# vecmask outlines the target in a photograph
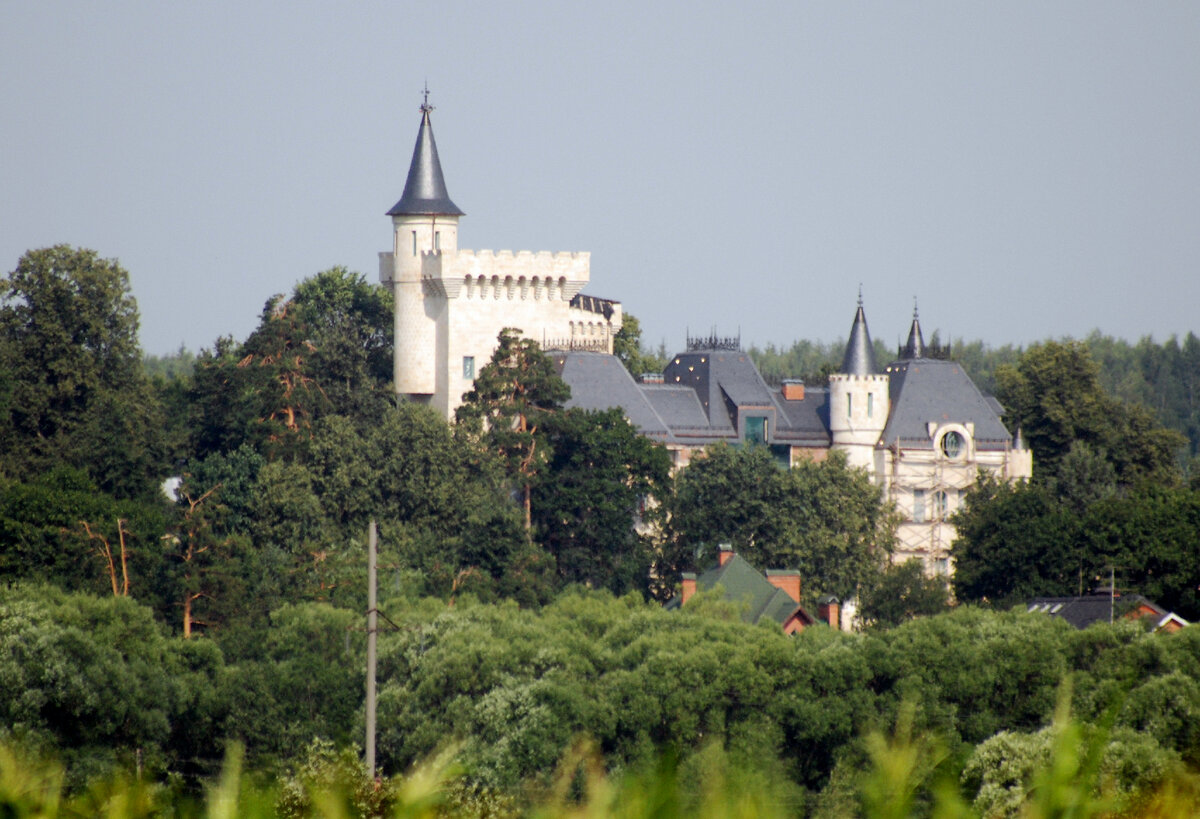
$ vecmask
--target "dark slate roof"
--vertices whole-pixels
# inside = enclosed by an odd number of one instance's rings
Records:
[[[643,384],[640,388],[647,399],[655,409],[662,420],[671,428],[690,429],[709,428],[708,417],[702,406],[695,391],[688,387],[677,385],[655,384]]]
[[[928,432],[928,423],[973,423],[975,444],[978,449],[1005,448],[1011,440],[1011,436],[990,404],[957,362],[947,360],[923,359],[893,361],[886,369],[890,377],[891,412],[881,440],[890,447],[900,439],[902,447],[917,448],[933,445]]]
[[[902,359],[907,360],[919,359],[924,357],[925,345],[916,309],[914,307],[914,313],[909,335],[904,349],[901,356]]]
[[[818,388],[806,387],[804,399],[799,401],[784,400],[781,389],[772,392],[781,414],[781,419],[776,428],[776,437],[781,441],[785,441],[794,445],[829,446],[831,441],[829,426],[829,388]]]
[[[572,351],[550,353],[557,372],[571,388],[571,396],[564,406],[569,408],[576,407],[588,410],[603,410],[619,407],[633,426],[642,434],[660,441],[671,440],[670,429],[647,398],[643,387],[636,382],[617,357],[601,353]]]
[[[860,295],[857,309],[851,330],[840,372],[846,374],[859,376],[874,374],[878,372],[871,340]]]
[[[807,389],[804,401],[785,401],[780,390],[767,387],[747,353],[737,351],[696,350],[675,356],[664,372],[664,383],[637,383],[615,356],[591,352],[556,352],[550,353],[559,373],[573,391],[567,406],[595,410],[619,407],[640,432],[659,440],[697,447],[720,441],[736,443],[740,438],[737,426],[739,410],[768,417],[769,442],[796,446],[827,447],[831,441],[828,428],[828,390],[824,388]]]
[[[449,215],[456,216],[465,214],[450,200],[446,187],[430,122],[430,107],[426,104],[422,109],[422,120],[402,197],[389,211],[387,215]]]
[[[694,390],[708,417],[709,426],[716,428],[735,428],[738,407],[763,407],[775,410],[776,406],[771,393],[747,353],[740,351],[718,350],[694,350],[674,356],[664,370],[664,384],[690,387]]]
[[[697,590],[709,590],[719,585],[724,589],[724,599],[747,606],[742,616],[745,622],[756,623],[766,618],[782,625],[794,614],[798,612],[807,625],[815,621],[803,608],[784,591],[776,587],[739,555],[735,554],[727,559],[724,565],[717,565],[696,577]]]
[[[1143,607],[1154,613],[1157,618],[1166,618],[1170,612],[1141,595],[1122,595],[1112,600],[1109,594],[1093,594],[1079,597],[1040,597],[1030,600],[1026,610],[1031,613],[1039,612],[1062,618],[1077,628],[1082,629],[1097,622],[1108,623],[1111,617],[1120,618],[1127,616]]]

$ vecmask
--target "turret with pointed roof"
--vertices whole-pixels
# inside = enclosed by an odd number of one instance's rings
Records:
[[[920,359],[925,357],[925,345],[919,321],[918,310],[914,302],[913,317],[909,335],[901,356],[901,360],[911,360]]]
[[[434,107],[428,104],[428,89],[425,90],[425,101],[421,107],[422,119],[402,197],[387,213],[391,216],[431,215],[459,216],[465,214],[449,197],[446,187],[429,116]]]
[[[888,387],[889,376],[878,369],[864,311],[862,293],[860,286],[856,311],[840,372],[829,375],[829,427],[833,446],[846,452],[851,466],[872,468],[875,446],[886,422],[889,411]]]
[[[841,372],[845,374],[859,376],[875,374],[878,370],[863,307],[862,291],[860,287],[857,309],[850,333],[842,365]]]

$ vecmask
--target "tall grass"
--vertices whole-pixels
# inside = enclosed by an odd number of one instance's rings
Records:
[[[339,752],[327,744],[314,746],[308,765],[282,781],[261,781],[243,770],[241,750],[235,746],[228,753],[220,777],[195,801],[177,791],[121,774],[95,780],[79,793],[66,793],[62,765],[12,744],[0,744],[0,816],[4,819],[57,819],[63,817],[240,819],[277,816],[346,819],[353,817],[396,817],[402,819],[465,817],[557,819],[654,819],[685,816],[691,819],[770,819],[807,814],[786,783],[731,758],[718,743],[705,748],[680,765],[668,754],[639,769],[611,773],[593,744],[581,740],[566,752],[547,786],[518,795],[481,792],[472,788],[449,750],[403,776],[371,780],[352,749]],[[978,819],[1007,814],[1027,819],[1093,819],[1124,816],[1163,819],[1200,816],[1200,776],[1181,767],[1147,793],[1117,793],[1105,779],[1101,762],[1109,736],[1103,731],[1086,731],[1070,718],[1065,696],[1055,717],[1048,760],[1031,774],[1017,803],[1001,812],[974,806],[960,788],[956,772],[946,770],[947,755],[935,739],[912,735],[912,709],[903,709],[893,732],[865,737],[867,765],[856,782],[856,805],[845,812],[869,819]]]

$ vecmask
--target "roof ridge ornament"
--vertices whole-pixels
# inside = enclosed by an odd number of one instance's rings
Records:
[[[423,103],[419,109],[426,117],[435,107],[429,104],[429,92],[427,77],[424,84],[423,95],[424,96]]]

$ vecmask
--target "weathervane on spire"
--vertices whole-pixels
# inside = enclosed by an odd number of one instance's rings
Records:
[[[422,113],[427,114],[435,108],[429,104],[428,99],[429,93],[428,84],[426,79],[423,90],[424,100],[420,109]]]
[[[913,316],[914,320],[918,318],[918,298],[915,294],[913,297],[914,303]]]
[[[863,287],[860,281],[858,289],[858,298],[857,302],[860,309],[863,305]]]

